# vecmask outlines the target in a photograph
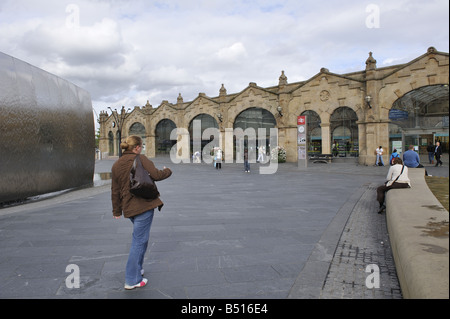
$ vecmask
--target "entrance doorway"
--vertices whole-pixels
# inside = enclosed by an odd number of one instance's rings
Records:
[[[241,156],[237,152],[242,152],[247,148],[249,156],[249,161],[253,161],[257,158],[268,158],[265,156],[270,156],[269,152],[270,148],[270,129],[276,127],[276,120],[272,113],[262,108],[253,107],[245,110],[236,117],[234,124],[234,129],[239,128],[245,132],[248,129],[253,129],[255,136],[259,133],[258,129],[265,129],[265,136],[259,136],[258,134],[256,141],[251,141],[247,138],[244,137],[243,141],[244,145],[236,145],[240,143],[234,135],[234,152],[235,156]],[[265,141],[264,145],[260,145],[260,141]]]
[[[435,85],[420,88],[409,92],[402,97],[395,101],[389,113],[389,118],[391,122],[389,125],[390,142],[391,152],[394,145],[401,146],[397,150],[403,152],[407,150],[410,145],[413,145],[419,155],[428,155],[427,148],[430,143],[434,145],[438,141],[440,142],[444,153],[449,153],[449,89],[447,85]]]

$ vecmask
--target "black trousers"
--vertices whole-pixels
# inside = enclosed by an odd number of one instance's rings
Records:
[[[402,183],[394,182],[393,184],[389,186],[383,185],[378,187],[377,190],[377,200],[379,203],[380,207],[384,204],[386,191],[387,192],[391,189],[408,188],[409,187],[408,183]]]
[[[441,164],[442,166],[441,155],[435,154],[436,161],[436,165],[434,166],[438,166],[438,164]]]

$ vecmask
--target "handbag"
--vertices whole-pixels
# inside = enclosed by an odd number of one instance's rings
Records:
[[[143,166],[139,155],[137,155],[134,161],[130,171],[130,193],[138,197],[146,199],[156,199],[159,195],[159,193],[155,183]]]

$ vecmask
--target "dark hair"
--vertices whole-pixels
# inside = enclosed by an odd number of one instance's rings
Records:
[[[395,157],[393,160],[393,164],[403,164],[403,162],[401,158],[399,157]]]

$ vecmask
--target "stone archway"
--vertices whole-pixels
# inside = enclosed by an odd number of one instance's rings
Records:
[[[302,111],[301,116],[307,116],[307,130],[308,144],[307,142],[308,148],[308,155],[321,154],[322,152],[322,141],[321,122],[320,115],[316,112],[311,110],[307,110],[303,112]]]
[[[263,152],[264,155],[268,155],[271,146],[270,143],[270,129],[277,126],[276,120],[272,113],[263,108],[256,107],[252,107],[246,109],[237,115],[234,122],[233,127],[234,130],[241,128],[244,134],[254,134],[253,137],[257,139],[252,141],[252,136],[244,136],[240,143],[235,136],[233,146],[237,157],[241,155],[236,153],[236,150],[243,151],[243,149],[248,148],[249,156],[249,160],[254,159],[251,157],[257,154],[256,150],[258,149],[258,152]],[[263,132],[258,129],[264,129],[265,131],[265,136],[260,136],[259,132]],[[261,140],[265,140],[264,145],[259,145]],[[241,143],[242,141],[243,145],[236,145]]]
[[[176,143],[176,141],[170,139],[170,135],[173,129],[176,129],[176,124],[172,120],[168,119],[164,119],[159,121],[155,129],[155,155],[168,155],[171,149]]]
[[[448,85],[431,85],[421,87],[408,92],[394,102],[389,112],[389,142],[391,147],[400,146],[402,151],[406,151],[409,145],[414,145],[418,151],[420,155],[427,155],[427,147],[430,143],[434,145],[436,141],[440,141],[444,152],[448,152],[449,148],[449,90]],[[390,133],[397,129],[395,135]]]
[[[356,112],[352,109],[346,106],[335,109],[330,118],[331,143],[335,146],[336,150],[332,150],[340,157],[359,157],[359,146],[358,127],[357,123],[358,119]]]

